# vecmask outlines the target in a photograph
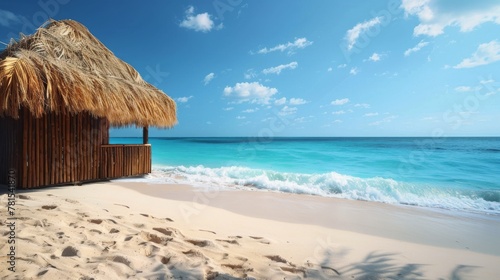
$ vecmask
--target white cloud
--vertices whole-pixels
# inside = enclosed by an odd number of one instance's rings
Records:
[[[206,123],[207,125],[211,125],[214,124],[210,121],[207,121]]]
[[[279,114],[282,116],[291,115],[296,113],[297,112],[297,108],[295,107],[291,107],[285,106],[280,110]]]
[[[299,98],[291,98],[289,102],[291,106],[292,105],[302,105],[308,103],[306,100]]]
[[[266,54],[272,52],[279,51],[283,52],[284,51],[288,51],[288,53],[292,53],[296,50],[298,49],[302,49],[313,44],[313,42],[309,41],[305,38],[297,38],[293,43],[289,42],[285,44],[280,44],[274,47],[270,48],[264,48],[259,50],[258,53],[261,54]]]
[[[495,82],[495,80],[491,79],[487,79],[489,80],[481,80],[480,83],[483,84],[487,84]]]
[[[225,111],[230,111],[234,109],[234,107],[227,107],[222,109]]]
[[[334,123],[341,123],[344,121],[337,119],[332,122]]]
[[[283,105],[285,104],[287,100],[286,97],[281,98],[274,101],[275,105]]]
[[[193,96],[188,96],[190,97],[182,97],[176,98],[176,101],[180,103],[184,103],[188,102],[192,97],[193,99]]]
[[[365,108],[369,108],[371,107],[370,104],[364,103],[358,103],[353,106],[363,108],[367,109]]]
[[[416,52],[420,51],[421,49],[429,44],[428,42],[421,40],[415,47],[407,49],[404,53],[405,56],[408,56],[413,53]]]
[[[347,67],[347,64],[340,64],[340,66],[339,64],[337,68],[340,68],[338,69],[343,68]]]
[[[272,67],[264,69],[262,72],[267,75],[268,74],[280,74],[282,70],[289,69],[293,69],[297,68],[298,64],[298,63],[294,61],[288,64],[276,66],[277,67]]]
[[[194,15],[194,8],[195,7],[191,6],[186,10],[186,16],[184,20],[180,23],[180,27],[182,27],[193,30],[203,32],[207,32],[211,31],[214,27],[214,23],[211,18],[211,15],[207,13],[198,14]],[[216,28],[222,28],[222,25],[220,25]]]
[[[256,109],[247,109],[241,112],[244,113],[251,113],[255,112],[259,110],[259,108],[254,108]]]
[[[252,69],[248,69],[244,74],[244,78],[247,79],[252,79],[256,77],[257,77],[257,73]]]
[[[246,116],[237,116],[236,118],[239,120],[246,119]]]
[[[205,76],[204,80],[203,80],[205,85],[209,84],[211,81],[212,80],[215,78],[215,74],[212,72]]]
[[[492,42],[480,44],[475,53],[473,53],[471,57],[463,60],[457,65],[453,67],[457,69],[464,68],[470,68],[489,64],[500,60],[500,44],[495,39]]]
[[[294,123],[303,123],[307,120],[306,119],[305,117],[299,117],[301,118],[296,118],[294,119]]]
[[[314,120],[314,116],[310,115],[311,116],[303,117],[296,118],[292,121],[295,123],[305,123],[310,122],[313,118]]]
[[[393,121],[391,120],[394,120],[397,116],[392,115],[390,116],[384,118],[384,119],[370,123],[369,125],[376,126],[386,123],[389,123]]]
[[[9,11],[0,9],[0,26],[9,27],[13,24],[20,23],[21,23],[21,21],[20,17]]]
[[[333,69],[334,68],[330,67],[326,70],[329,72],[333,71]]]
[[[368,59],[369,60],[375,62],[379,61],[381,60],[381,56],[377,53],[373,53]]]
[[[381,17],[376,17],[372,19],[361,23],[359,23],[349,30],[347,31],[346,35],[346,39],[348,44],[347,49],[350,50],[353,48],[361,34],[362,34],[371,28],[375,26],[380,24],[382,19]]]
[[[484,23],[489,22],[500,24],[500,2],[495,0],[489,1],[448,1],[426,0],[403,0],[401,6],[407,15],[414,15],[418,17],[420,22],[414,29],[414,36],[422,35],[435,36],[443,34],[446,27],[451,26],[458,26],[461,32],[467,32],[471,31],[476,27]]]
[[[356,75],[360,72],[359,71],[357,67],[354,67],[350,69],[349,73],[352,75]]]
[[[267,87],[257,82],[248,83],[248,82],[236,83],[234,87],[226,86],[224,90],[224,95],[230,97],[234,97],[239,99],[239,103],[247,102],[261,104],[268,104],[271,97],[279,91],[275,88]]]
[[[472,88],[468,86],[459,86],[455,88],[455,91],[462,92],[467,92],[472,91]]]
[[[366,117],[372,117],[377,116],[380,114],[376,112],[373,113],[367,113],[363,115]]]
[[[343,110],[338,110],[340,111],[335,111],[331,113],[334,115],[340,115],[345,114],[347,113]]]
[[[337,105],[335,106],[342,105],[343,105],[349,102],[349,99],[348,98],[344,98],[342,99],[337,99],[331,102],[332,105]]]

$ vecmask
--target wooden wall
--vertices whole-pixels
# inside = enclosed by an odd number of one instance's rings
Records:
[[[109,122],[103,118],[94,118],[88,113],[82,113],[77,115],[49,113],[38,119],[33,118],[27,110],[21,109],[20,119],[16,120],[9,118],[0,118],[0,147],[0,184],[7,184],[7,176],[9,169],[16,168],[18,188],[34,188],[44,186],[99,180],[146,174],[151,172],[151,145],[109,145]]]
[[[18,160],[20,157],[20,150],[19,139],[21,139],[20,133],[22,132],[21,128],[18,125],[18,121],[11,118],[0,118],[0,185],[8,185],[7,179],[8,173],[10,169],[14,169],[16,172],[16,177],[19,177],[17,167],[18,169]]]
[[[103,145],[101,149],[102,166],[101,173],[102,178],[116,178],[129,176],[133,176],[151,173],[151,164],[152,160],[151,155],[151,145]]]
[[[31,188],[41,186],[96,180],[100,178],[100,146],[104,143],[108,144],[109,138],[106,120],[94,118],[88,113],[82,113],[77,115],[49,113],[38,119],[33,118],[26,109],[19,120],[22,127],[22,159],[19,167],[20,187]]]

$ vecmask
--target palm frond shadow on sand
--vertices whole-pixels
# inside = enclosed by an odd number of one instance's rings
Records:
[[[409,280],[428,279],[424,272],[423,268],[430,264],[418,264],[412,263],[404,264],[400,264],[395,260],[399,259],[399,253],[394,253],[374,251],[368,254],[360,261],[341,267],[331,266],[348,253],[347,251],[334,253],[330,250],[325,250],[323,257],[319,265],[321,269],[320,271],[309,271],[308,277],[316,279],[350,279],[365,280],[388,279]],[[457,265],[450,273],[447,277],[438,280],[461,280],[470,279],[475,269],[481,267],[466,265]]]

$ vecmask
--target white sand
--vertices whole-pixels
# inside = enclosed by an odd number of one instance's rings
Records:
[[[500,217],[470,214],[457,215],[450,212],[300,195],[242,191],[211,191],[179,185],[149,185],[138,183],[113,182],[18,192],[16,212],[16,273],[7,270],[8,234],[6,210],[0,212],[0,279],[121,279],[129,277],[135,279],[239,279],[244,277],[259,279],[423,279],[496,279],[500,273]],[[6,208],[7,200],[6,195],[1,195],[0,206]]]

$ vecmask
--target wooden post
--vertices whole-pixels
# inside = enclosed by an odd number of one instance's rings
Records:
[[[146,127],[143,127],[143,144],[148,144],[148,126],[144,126]]]

